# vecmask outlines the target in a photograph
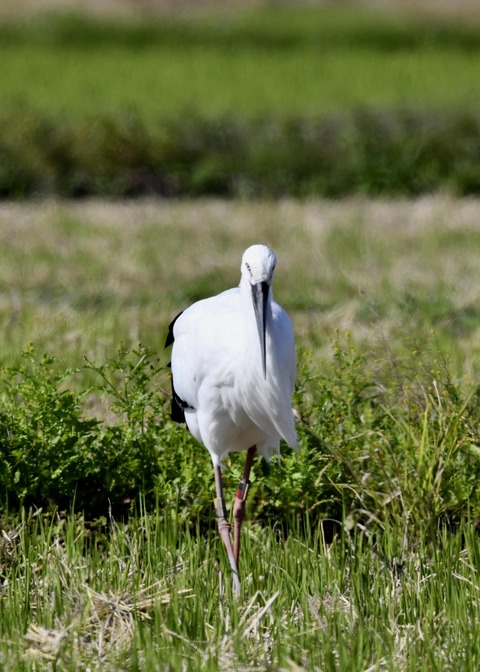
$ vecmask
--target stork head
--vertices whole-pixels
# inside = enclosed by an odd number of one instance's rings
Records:
[[[248,248],[243,254],[241,267],[242,279],[241,283],[250,289],[257,326],[260,344],[263,374],[266,379],[266,334],[269,294],[277,258],[271,249],[264,245],[257,244]]]

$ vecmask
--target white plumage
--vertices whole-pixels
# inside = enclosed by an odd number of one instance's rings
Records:
[[[197,302],[178,316],[171,325],[167,345],[173,343],[171,367],[173,388],[172,417],[180,421],[184,418],[192,435],[210,451],[217,478],[217,510],[220,519],[226,513],[221,486],[220,466],[223,458],[231,451],[250,451],[252,460],[254,451],[267,458],[279,448],[281,438],[294,448],[298,448],[291,402],[296,370],[293,328],[289,316],[273,299],[271,286],[276,260],[274,253],[265,245],[253,245],[246,250],[242,258],[240,286],[210,298]],[[235,576],[238,571],[231,558],[235,590],[240,588]],[[245,474],[244,485],[247,490],[249,466]],[[241,500],[244,509],[245,493],[243,499],[237,495],[237,501]]]

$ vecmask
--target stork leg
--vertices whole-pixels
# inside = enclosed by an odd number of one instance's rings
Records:
[[[233,593],[237,595],[240,591],[240,584],[237,563],[234,553],[230,534],[231,528],[227,518],[228,517],[223,491],[223,486],[220,466],[215,466],[215,475],[216,491],[217,497],[215,501],[215,507],[218,525],[219,534],[226,548],[233,575]]]
[[[245,504],[250,483],[249,478],[252,465],[256,450],[256,446],[253,446],[248,449],[243,473],[237,491],[233,509],[234,527],[234,558],[238,569],[239,562],[240,540],[240,535],[241,529],[245,516]]]

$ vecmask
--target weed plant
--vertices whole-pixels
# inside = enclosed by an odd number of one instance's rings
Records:
[[[299,378],[295,402],[301,421],[298,428],[302,450],[299,456],[287,451],[279,465],[257,462],[249,502],[256,519],[287,530],[290,519],[306,520],[317,526],[325,519],[336,525],[347,515],[353,524],[373,531],[394,525],[406,536],[433,535],[443,524],[454,525],[466,517],[480,517],[478,429],[480,410],[479,393],[475,389],[467,399],[448,378],[448,371],[424,374],[416,390],[386,390],[369,373],[364,360],[350,344],[336,343],[332,375],[326,377],[308,369]],[[110,511],[120,516],[137,504],[140,492],[149,508],[154,506],[168,518],[172,510],[185,525],[208,527],[211,517],[212,468],[206,451],[169,419],[168,399],[158,386],[159,371],[148,352],[141,348],[102,365],[87,364],[97,375],[99,383],[77,393],[64,388],[65,376],[51,371],[48,357],[37,361],[33,351],[26,353],[27,365],[3,371],[1,470],[0,490],[11,511],[20,505],[67,510],[76,507],[92,520]],[[85,397],[92,393],[110,397],[108,419],[101,420],[84,416]],[[232,458],[226,484],[232,491],[240,474],[241,460]]]

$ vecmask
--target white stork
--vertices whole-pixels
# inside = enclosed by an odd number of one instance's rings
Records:
[[[233,574],[233,592],[238,593],[240,589],[238,570],[241,525],[245,516],[245,505],[249,484],[249,476],[255,452],[268,459],[274,451],[279,452],[281,438],[297,450],[298,445],[291,402],[295,382],[296,368],[293,328],[289,316],[273,299],[271,286],[277,257],[267,246],[258,244],[250,247],[243,253],[240,286],[194,304],[179,315],[170,325],[165,347],[173,344],[171,363],[172,377],[172,418],[178,422],[185,422],[193,436],[208,449],[213,463],[216,485],[215,507],[220,535],[226,547]],[[233,508],[234,528],[234,541],[232,545],[222,484],[221,465],[226,455],[233,451],[247,451],[246,463]]]

